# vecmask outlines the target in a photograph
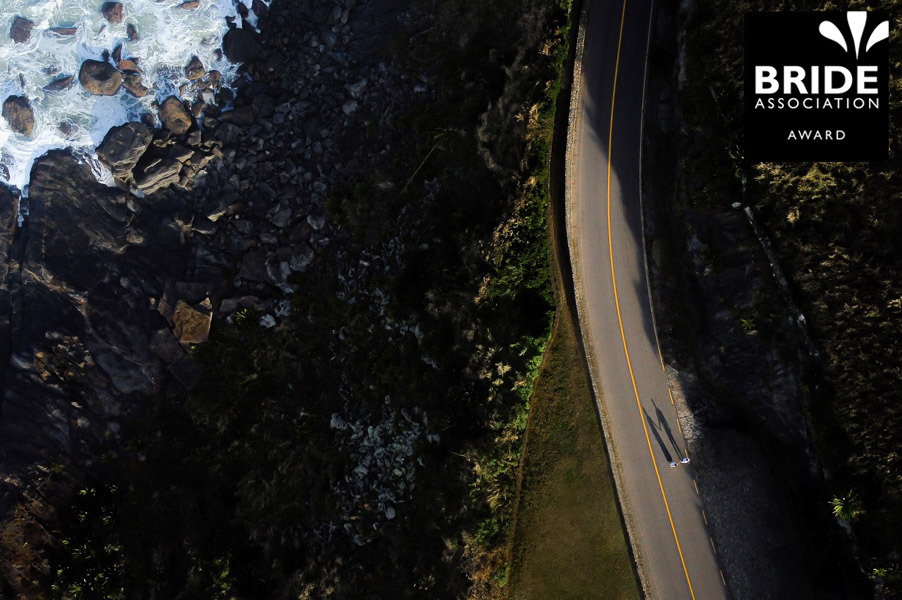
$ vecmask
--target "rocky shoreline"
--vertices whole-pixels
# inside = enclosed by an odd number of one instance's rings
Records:
[[[8,320],[6,399],[0,417],[3,511],[16,513],[0,525],[0,553],[32,553],[15,559],[26,571],[3,572],[0,585],[35,583],[71,592],[92,576],[94,591],[111,584],[135,597],[177,597],[201,579],[208,598],[233,585],[238,597],[360,598],[400,589],[400,597],[484,595],[501,586],[503,548],[510,523],[522,428],[531,384],[550,325],[551,296],[545,239],[545,132],[538,117],[549,109],[559,68],[555,45],[567,20],[566,8],[539,0],[492,3],[347,1],[276,3],[257,21],[260,37],[234,28],[225,40],[254,54],[237,73],[242,85],[199,116],[169,101],[172,111],[191,116],[159,130],[137,122],[111,131],[100,153],[119,185],[110,189],[91,182],[94,163],[77,153],[55,152],[37,162],[23,228],[7,215],[9,256],[0,296],[0,316]]]
[[[304,273],[323,251],[339,256],[344,234],[335,230],[323,207],[333,182],[356,179],[375,157],[388,151],[385,140],[366,136],[367,127],[388,128],[391,115],[403,112],[424,95],[426,87],[400,72],[384,49],[388,33],[422,25],[422,19],[397,2],[345,0],[333,3],[276,3],[271,9],[254,0],[261,36],[248,29],[231,29],[222,43],[227,57],[244,62],[240,71],[248,77],[233,96],[223,88],[230,110],[207,105],[203,113],[172,98],[160,107],[161,129],[135,122],[112,129],[98,148],[100,158],[111,170],[120,189],[98,185],[87,162],[67,151],[52,151],[34,164],[25,226],[17,229],[16,198],[4,188],[1,247],[5,257],[0,288],[0,349],[4,394],[0,424],[0,513],[7,515],[34,479],[55,464],[90,467],[98,445],[116,447],[128,437],[123,427],[151,408],[155,395],[181,395],[198,381],[199,366],[190,355],[193,346],[207,340],[214,316],[231,317],[245,309],[253,310],[263,327],[274,327],[291,312],[292,275]]]

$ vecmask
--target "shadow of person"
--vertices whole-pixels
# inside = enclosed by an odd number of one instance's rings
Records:
[[[679,445],[677,443],[669,425],[664,416],[662,411],[658,408],[653,398],[651,400],[655,410],[658,423],[665,433],[675,453],[679,457],[684,457],[688,454],[681,450]]]
[[[652,419],[643,406],[643,413],[655,439],[657,442],[667,462],[672,464],[673,459],[659,432],[659,427]]]

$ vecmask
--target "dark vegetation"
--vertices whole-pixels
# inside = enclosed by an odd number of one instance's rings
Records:
[[[803,10],[886,10],[893,25],[902,15],[902,5],[896,1],[852,2],[697,0],[686,28],[688,45],[696,56],[704,57],[704,71],[688,73],[691,81],[679,109],[693,136],[682,172],[694,191],[688,199],[695,206],[722,206],[742,196],[754,208],[770,236],[801,308],[808,318],[821,357],[808,377],[809,406],[818,438],[817,449],[824,471],[835,515],[853,522],[849,539],[857,550],[861,568],[873,579],[886,598],[902,597],[899,555],[902,538],[902,395],[902,346],[898,341],[902,332],[902,260],[897,249],[902,226],[898,204],[902,177],[899,152],[902,118],[899,72],[902,56],[895,36],[890,39],[890,159],[882,163],[781,163],[747,164],[742,157],[742,18],[746,11]],[[776,335],[784,319],[764,308],[760,315],[747,315],[747,321],[766,335]],[[850,497],[856,505],[847,511]]]
[[[436,27],[403,56],[413,74],[426,74],[437,91],[433,99],[395,121],[392,157],[360,179],[332,191],[326,208],[345,236],[342,252],[320,257],[297,282],[291,321],[273,331],[258,327],[255,314],[241,312],[232,323],[215,320],[211,340],[194,351],[205,367],[203,378],[187,399],[163,389],[148,420],[138,425],[131,446],[123,450],[97,449],[98,461],[87,475],[58,468],[45,479],[42,499],[67,498],[63,505],[34,515],[47,560],[24,578],[35,582],[34,597],[95,598],[487,598],[502,595],[506,576],[505,557],[529,395],[550,328],[553,303],[548,272],[546,154],[569,8],[562,1],[449,1],[437,3]],[[380,430],[385,444],[399,443],[397,469],[386,474],[397,493],[391,518],[374,487],[355,488],[355,437],[334,425],[336,418]],[[21,529],[6,531],[21,545]]]

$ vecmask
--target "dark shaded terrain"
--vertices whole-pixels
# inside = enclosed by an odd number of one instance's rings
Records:
[[[34,172],[27,226],[16,231],[8,214],[10,335],[12,359],[2,416],[5,523],[2,528],[3,594],[31,597],[327,598],[485,597],[498,591],[528,395],[550,322],[545,212],[545,136],[527,140],[528,127],[544,104],[558,64],[552,52],[567,10],[551,2],[450,3],[275,3],[262,21],[260,41],[243,40],[252,82],[238,92],[231,113],[210,108],[197,143],[218,158],[192,181],[139,199],[93,184],[88,168],[58,156]]]
[[[892,249],[899,234],[896,151],[899,125],[891,126],[889,162],[864,164],[747,164],[742,157],[742,17],[746,11],[797,10],[863,10],[863,4],[700,1],[681,14],[683,34],[655,54],[662,81],[671,81],[654,101],[676,107],[678,119],[667,121],[665,108],[649,117],[653,131],[676,144],[649,149],[652,159],[671,166],[675,188],[663,194],[665,177],[649,178],[663,200],[664,222],[651,222],[650,255],[657,269],[663,341],[702,433],[700,438],[725,469],[706,482],[714,495],[740,495],[770,518],[757,524],[741,514],[752,529],[726,536],[748,542],[724,552],[724,563],[756,564],[756,572],[783,573],[775,578],[804,586],[754,594],[749,597],[871,597],[873,581],[882,597],[895,597],[898,580],[899,509],[898,344],[899,259]],[[778,284],[749,220],[733,203],[750,206],[790,283],[786,291]],[[833,503],[851,492],[865,512],[839,524],[830,511]],[[713,512],[714,530],[730,532],[730,514]],[[866,7],[898,15],[896,2]],[[891,124],[899,109],[898,98],[891,92]],[[897,44],[890,43],[890,65],[896,65]],[[686,52],[682,63],[674,67],[680,43]],[[799,321],[797,307],[807,319],[811,333]]]

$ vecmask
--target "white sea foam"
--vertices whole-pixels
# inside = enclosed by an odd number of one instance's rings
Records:
[[[172,94],[179,95],[179,89],[188,82],[184,70],[192,56],[198,56],[207,70],[216,69],[222,73],[222,84],[229,85],[234,79],[237,66],[215,56],[228,27],[225,17],[233,17],[240,23],[234,0],[200,0],[200,6],[193,10],[177,8],[184,0],[120,0],[124,7],[124,18],[121,24],[111,24],[99,13],[104,0],[0,0],[0,103],[11,95],[25,95],[35,113],[35,128],[28,138],[12,131],[5,119],[0,118],[0,166],[0,181],[16,187],[26,195],[30,170],[35,160],[50,149],[72,147],[90,159],[109,128],[131,120],[138,120],[143,112],[152,112],[151,103]],[[103,51],[112,52],[119,43],[122,47],[122,58],[136,59],[143,74],[143,84],[152,90],[141,100],[122,89],[114,97],[93,96],[78,83],[77,76],[82,60],[89,59],[101,60]],[[27,18],[35,24],[28,42],[16,44],[8,35],[15,16]],[[60,77],[74,75],[74,83],[65,91],[45,92],[43,87]],[[77,27],[77,34],[67,37],[57,35],[50,30],[55,27]],[[128,41],[127,24],[135,25],[139,36],[138,41]],[[108,174],[97,168],[98,180],[109,181]]]

